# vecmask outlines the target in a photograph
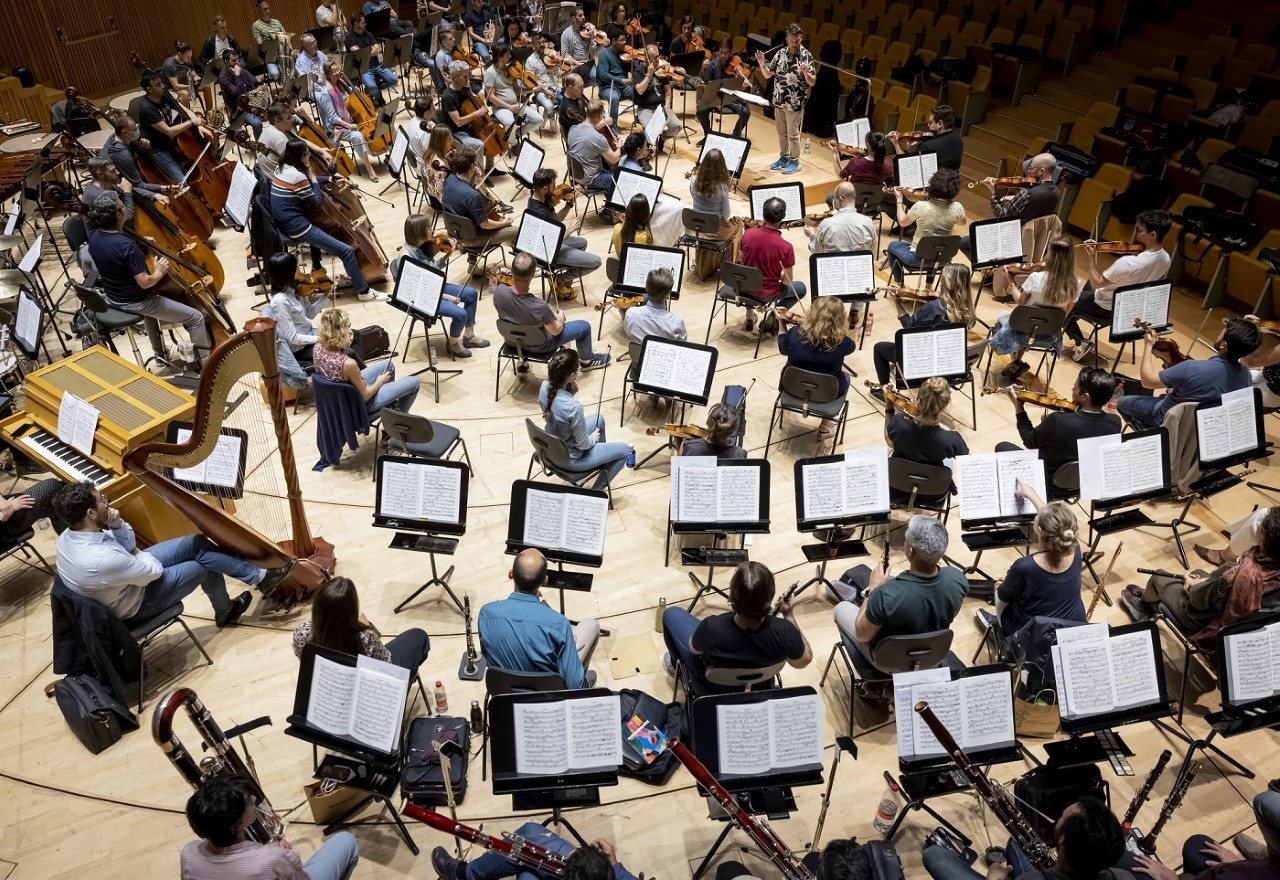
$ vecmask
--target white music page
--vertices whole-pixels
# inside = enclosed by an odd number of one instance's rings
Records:
[[[619,697],[615,695],[567,700],[569,744],[569,769],[592,769],[618,766],[623,763]]]
[[[981,225],[976,228],[973,243],[975,264],[981,264],[1020,259],[1024,254],[1021,237],[1021,222],[1015,219]]]
[[[708,385],[708,371],[711,367],[713,352],[703,348],[696,348],[651,338],[644,349],[638,384],[671,392],[678,396],[702,399]]]
[[[720,774],[728,775],[760,774],[769,771],[772,752],[770,737],[770,716],[768,703],[732,704],[717,706],[717,732]]]
[[[1195,413],[1200,460],[1209,462],[1215,461],[1258,448],[1256,408],[1256,392],[1252,386],[1222,395],[1220,406],[1197,408]]]
[[[914,710],[915,701],[913,693],[917,686],[950,681],[951,673],[946,666],[931,669],[893,674],[895,713],[898,719],[909,719],[917,716]],[[901,720],[896,725],[898,755],[902,758],[909,758],[917,755],[918,745],[914,734],[915,724]]]
[[[412,311],[426,317],[436,317],[445,282],[445,274],[422,266],[416,262],[406,259],[401,261],[400,275],[393,288],[393,299]]]
[[[874,257],[869,253],[838,253],[834,254],[822,254],[815,260],[816,274],[813,279],[815,296],[847,296],[867,294],[875,288]]]
[[[711,149],[718,149],[722,154],[727,168],[732,176],[738,176],[741,172],[741,167],[750,145],[749,140],[734,138],[713,132],[707,135],[706,141],[700,154],[699,163]]]
[[[644,290],[649,272],[658,268],[666,268],[672,273],[673,281],[672,294],[679,294],[684,270],[684,254],[683,250],[658,248],[642,245],[629,244],[624,246],[624,250],[620,260],[619,279],[618,283],[620,287],[638,290]]]
[[[549,703],[514,703],[513,714],[516,751],[516,769],[518,773],[531,775],[546,776],[561,774],[567,771],[570,765],[569,751],[568,718],[563,702]]]
[[[662,185],[662,179],[629,169],[621,169],[618,174],[614,191],[608,202],[610,205],[624,209],[636,193],[644,195],[647,199],[651,210],[656,204]]]
[[[238,488],[240,480],[240,454],[243,438],[239,435],[219,434],[213,451],[201,463],[189,468],[174,468],[173,479],[230,489]],[[184,443],[188,441],[192,433],[190,429],[183,428],[177,430],[175,435],[177,443]]]
[[[869,118],[863,117],[847,122],[836,124],[835,132],[837,143],[861,149],[865,148],[865,140],[871,129],[871,123]]]
[[[763,219],[763,207],[766,201],[775,197],[782,199],[786,206],[786,210],[783,221],[803,221],[804,210],[803,186],[797,183],[771,186],[754,186],[749,189],[751,204],[751,216],[756,219]]]
[[[560,223],[545,220],[526,211],[522,216],[516,243],[516,249],[530,254],[542,265],[551,265],[557,253],[564,228]]]
[[[821,765],[823,757],[823,709],[821,699],[817,694],[768,701],[770,716],[771,762],[772,769]]]

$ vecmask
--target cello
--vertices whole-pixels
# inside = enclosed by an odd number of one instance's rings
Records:
[[[345,91],[344,104],[353,123],[356,124],[368,145],[371,154],[379,155],[389,148],[393,140],[393,135],[390,129],[378,138],[373,137],[377,126],[377,110],[368,94],[353,89],[345,79],[340,79]]]
[[[355,162],[351,155],[341,148],[317,125],[311,120],[305,117],[297,116],[301,124],[296,126],[295,134],[301,139],[330,152],[334,159],[334,170],[340,176],[345,178],[355,173],[356,169]]]
[[[485,158],[491,158],[506,153],[509,148],[504,127],[489,112],[472,119],[469,124],[475,137],[483,142]],[[459,108],[460,115],[469,115],[489,106],[482,95],[470,94],[462,102]]]

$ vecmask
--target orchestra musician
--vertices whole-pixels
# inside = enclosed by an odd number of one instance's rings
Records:
[[[527,71],[533,74],[539,86],[534,94],[534,100],[542,110],[544,118],[555,125],[557,117],[553,114],[556,109],[557,86],[556,73],[546,66],[544,59],[548,48],[545,36],[539,31],[532,35],[532,51],[525,59],[523,63]],[[558,66],[555,71],[559,71]]]
[[[577,848],[541,824],[526,821],[514,833],[519,839],[565,857],[564,877],[576,880],[635,880],[635,878],[617,858],[613,844],[603,839],[594,839],[589,845]],[[470,861],[456,859],[443,847],[437,846],[432,853],[432,865],[439,880],[500,880],[507,877],[540,877],[497,852],[487,852]]]
[[[890,243],[887,250],[887,262],[894,280],[899,284],[903,283],[905,268],[918,269],[921,265],[914,248],[927,236],[944,237],[952,235],[957,227],[965,223],[966,218],[963,206],[955,200],[960,188],[959,174],[953,170],[940,167],[931,178],[926,189],[928,198],[913,203],[909,210],[905,209],[903,192],[895,190],[896,220],[902,230],[915,223],[915,232],[911,243],[899,240]]]
[[[415,30],[412,22],[400,19],[394,6],[384,0],[366,0],[362,9],[363,15],[367,17],[383,10],[390,10],[390,15],[387,32],[382,35],[393,39],[412,34]]]
[[[345,45],[348,52],[367,47],[370,48],[370,64],[361,75],[361,80],[366,92],[372,96],[376,106],[381,108],[385,103],[381,89],[395,87],[398,81],[397,75],[383,65],[383,42],[368,31],[364,14],[358,13],[352,15],[350,21],[351,26],[345,37]]]
[[[279,160],[290,140],[294,138],[294,115],[288,105],[277,102],[268,106],[266,113],[266,121],[258,141],[267,150],[258,154],[255,169],[261,175],[265,175],[267,187],[271,175],[275,173],[279,166]],[[334,159],[332,153],[328,149],[304,140],[312,155],[321,160],[325,168],[332,168]]]
[[[840,182],[832,193],[832,215],[822,220],[809,235],[810,250],[817,254],[853,251],[873,251],[877,232],[871,219],[857,210],[855,187],[849,182]]]
[[[432,129],[422,156],[422,174],[428,197],[428,202],[437,211],[442,209],[441,200],[443,183],[449,172],[448,157],[456,147],[456,143],[447,125],[438,125]]]
[[[945,379],[935,376],[924,381],[917,390],[914,406],[916,413],[909,418],[897,412],[897,406],[888,397],[886,385],[884,434],[886,443],[894,454],[913,462],[939,466],[959,455],[969,455],[969,447],[959,432],[941,427],[938,420],[950,402],[951,388]],[[908,493],[891,490],[891,500],[900,504],[910,499]]]
[[[311,619],[302,622],[293,630],[292,645],[295,655],[300,657],[305,646],[312,644],[354,656],[365,656],[396,665],[415,674],[429,654],[430,645],[427,633],[419,628],[409,628],[384,643],[381,634],[360,609],[358,591],[352,579],[340,577],[331,577],[312,599]]]
[[[1051,153],[1040,153],[1031,158],[1025,175],[1037,182],[1033,185],[1021,187],[1002,194],[997,192],[996,178],[988,177],[978,182],[991,190],[990,205],[993,217],[1003,219],[1017,219],[1023,223],[1056,213],[1058,207],[1059,195],[1054,179],[1057,161]],[[961,238],[961,250],[972,262],[973,256],[968,235]]]
[[[341,42],[345,34],[345,29],[347,25],[347,16],[338,6],[336,0],[321,0],[315,11],[315,17],[318,27],[333,27],[335,40]]]
[[[449,86],[441,97],[441,104],[446,123],[461,146],[484,155],[484,143],[476,137],[470,123],[476,119],[492,115],[492,107],[475,101],[471,89],[471,67],[467,62],[454,60],[448,64],[446,77]],[[506,172],[494,167],[494,158],[488,156],[485,165],[493,177],[505,176]],[[476,104],[477,109],[463,115],[460,109],[467,100]]]
[[[652,216],[648,199],[644,194],[636,192],[632,195],[627,204],[621,221],[614,225],[612,242],[614,253],[620,255],[624,246],[628,244],[637,244],[652,247],[654,240],[651,225]]]
[[[257,0],[258,18],[252,23],[252,33],[257,44],[261,45],[266,42],[275,42],[283,49],[287,48],[290,35],[279,20],[271,17],[271,9],[269,0]],[[280,67],[275,62],[266,63],[267,79],[272,82],[278,82],[280,78]]]
[[[675,282],[671,272],[667,267],[659,267],[648,272],[645,283],[646,301],[641,305],[627,309],[623,316],[624,330],[631,341],[640,345],[647,336],[655,336],[662,339],[685,341],[688,335],[684,319],[670,309],[670,295]]]
[[[594,354],[592,346],[592,328],[590,322],[583,320],[567,321],[564,311],[556,306],[555,311],[543,298],[530,290],[537,267],[534,258],[525,252],[516,255],[511,264],[512,285],[501,283],[494,286],[492,299],[498,318],[517,325],[542,327],[547,333],[547,341],[541,349],[528,349],[533,353],[543,354],[573,343],[583,370],[591,370],[605,366],[611,359],[607,353]],[[522,364],[525,370],[516,369],[519,374],[527,373],[528,365]]]
[[[449,160],[450,173],[443,182],[441,192],[441,203],[445,211],[470,219],[477,230],[478,239],[484,241],[486,245],[507,243],[513,240],[517,231],[509,217],[494,218],[498,205],[481,193],[479,187],[483,171],[477,152],[473,148],[457,148]],[[473,254],[468,254],[468,263],[474,276],[482,270]]]
[[[216,15],[213,20],[213,31],[205,40],[200,51],[199,60],[202,66],[208,65],[216,59],[221,59],[222,53],[228,49],[232,49],[243,56],[243,50],[234,36],[230,34],[226,19],[221,15]]]
[[[586,85],[596,85],[596,67],[594,63],[597,47],[592,38],[596,29],[587,23],[585,12],[578,4],[574,9],[570,22],[561,34],[560,53],[564,58],[573,60],[578,66],[578,72],[585,68],[588,70],[584,80]]]
[[[837,395],[842,398],[848,394],[849,375],[844,368],[844,360],[855,351],[855,345],[843,303],[833,297],[817,297],[798,325],[794,325],[778,336],[778,349],[787,359],[785,365],[835,377],[837,381]],[[817,432],[817,440],[820,448],[830,438],[834,427],[833,420],[823,418]]]
[[[302,296],[297,289],[298,260],[292,252],[280,251],[268,257],[267,268],[271,291],[269,302],[270,316],[275,319],[278,344],[283,344],[298,365],[300,370],[312,366],[313,347],[319,340],[318,332],[313,322],[326,305],[326,294],[318,289],[309,296]]]
[[[508,71],[514,61],[512,48],[504,43],[494,47],[492,57],[493,63],[485,70],[483,81],[485,99],[493,108],[493,114],[509,135],[516,125],[517,114],[520,119],[520,129],[525,136],[542,125],[544,120],[541,114],[517,93],[516,86]]]
[[[672,40],[669,46],[669,55],[674,57],[689,52],[689,46],[695,33],[695,20],[693,15],[687,14],[682,17],[679,26],[679,33]],[[711,80],[715,78],[704,74],[704,79]]]
[[[185,171],[172,153],[172,139],[187,129],[198,127],[205,138],[213,143],[213,133],[204,127],[202,118],[197,115],[189,117],[168,101],[166,89],[162,77],[153,71],[145,71],[140,78],[140,86],[145,93],[139,104],[139,122],[142,136],[148,141],[151,154],[156,163],[176,183],[183,182]]]
[[[570,127],[566,139],[568,155],[578,162],[584,174],[581,182],[589,192],[595,191],[611,195],[616,184],[610,168],[621,160],[621,152],[611,147],[605,137],[600,131],[601,127],[612,123],[612,118],[605,116],[605,104],[599,100],[593,100],[587,103],[585,120]]]
[[[905,329],[925,328],[947,323],[960,323],[971,329],[977,321],[970,288],[971,272],[969,267],[960,263],[952,263],[942,268],[936,298],[923,301],[910,308],[904,298],[891,295],[900,325]],[[873,360],[878,382],[883,386],[890,383],[893,362],[896,355],[894,342],[886,340],[874,343]],[[869,393],[879,400],[884,401],[884,393],[881,388],[872,388]]]
[[[415,99],[413,106],[413,117],[405,128],[409,147],[421,165],[431,134],[435,127],[435,106],[433,98],[429,93]]]
[[[218,79],[224,102],[234,118],[240,97],[249,94],[258,84],[256,78],[242,66],[240,57],[235,51],[228,49],[223,53],[223,64]],[[240,117],[255,132],[255,139],[261,140],[263,129],[263,121],[250,110],[246,110]]]
[[[930,135],[918,141],[914,149],[899,144],[900,138],[898,132],[890,132],[888,138],[898,153],[936,154],[938,169],[948,169],[959,172],[963,157],[963,140],[958,130],[954,128],[955,120],[955,111],[950,105],[940,104],[935,106],[930,115],[927,125]]]
[[[447,84],[449,80],[449,68],[454,60],[453,51],[457,44],[457,34],[455,28],[441,24],[438,39],[439,48],[433,59],[437,70],[442,80]]]
[[[781,156],[769,168],[785,174],[796,173],[800,167],[801,131],[804,110],[811,89],[816,81],[816,70],[813,56],[803,45],[803,31],[794,21],[785,28],[785,49],[773,52],[773,58],[767,58],[764,52],[758,50],[755,57],[760,71],[766,80],[775,80],[772,99]]]
[[[374,169],[368,144],[358,124],[354,122],[346,106],[347,83],[342,75],[340,63],[330,59],[323,68],[324,78],[314,91],[315,102],[321,125],[335,143],[344,143],[350,146],[353,154],[362,164],[366,175],[371,182],[377,183],[379,179]]]
[[[310,88],[314,90],[317,84],[323,80],[324,76],[323,69],[328,60],[324,52],[320,51],[316,38],[313,34],[307,33],[301,38],[301,50],[295,59],[294,72],[297,76],[308,76]]]
[[[369,415],[373,416],[386,407],[408,414],[420,390],[420,382],[414,375],[396,379],[394,361],[390,358],[362,368],[351,354],[353,334],[349,317],[343,309],[331,308],[321,314],[318,340],[313,347],[312,358],[316,374],[332,382],[348,383],[358,391]]]
[[[888,155],[885,135],[878,131],[868,131],[864,141],[865,155],[851,157],[840,171],[839,178],[853,184],[869,184],[883,186],[893,185],[894,171],[892,157]]]
[[[80,197],[81,204],[86,208],[91,207],[98,197],[105,193],[115,193],[120,200],[125,210],[126,226],[132,227],[134,208],[132,186],[127,180],[123,180],[119,170],[110,159],[100,156],[95,156],[86,163],[87,169],[91,177],[90,182],[85,185]]]
[[[161,74],[165,79],[168,87],[181,102],[189,106],[195,92],[200,87],[200,78],[194,74],[191,65],[194,49],[189,45],[178,39],[175,43],[175,54],[166,58],[161,67]]]
[[[628,67],[625,68],[620,56],[628,44],[628,37],[624,29],[610,22],[603,30],[609,38],[611,43],[600,51],[597,57],[596,75],[600,98],[608,101],[610,119],[618,120],[620,101],[624,98],[634,101],[636,93]]]
[[[558,209],[550,204],[553,191],[557,188],[558,174],[554,169],[543,167],[535,172],[531,181],[533,187],[530,193],[526,211],[539,219],[561,223],[572,208],[572,201],[563,198]],[[600,268],[603,259],[590,251],[588,240],[582,236],[565,234],[553,261],[553,267],[579,270],[582,275]]]
[[[149,183],[143,180],[135,164],[130,147],[137,142],[139,148],[146,149],[150,144],[139,142],[139,129],[136,121],[126,115],[119,115],[113,123],[113,134],[109,136],[99,155],[110,159],[119,171],[122,178],[130,184],[134,198],[147,201],[154,201],[163,205],[168,204],[169,199],[167,194],[176,193],[181,189],[177,184],[166,185]]]
[[[470,0],[467,11],[463,18],[463,22],[473,51],[479,55],[482,66],[488,65],[491,53],[491,48],[486,31],[491,23],[496,23],[497,15],[492,9],[486,8],[484,0]]]
[[[802,862],[812,876],[829,880],[876,880],[880,875],[867,848],[855,839],[835,839],[820,851],[810,851],[803,856]],[[752,880],[754,874],[746,865],[734,860],[726,860],[719,863],[714,880]]]
[[[695,211],[719,217],[721,222],[717,231],[707,237],[730,242],[730,246],[723,252],[700,248],[696,249],[694,271],[699,280],[707,280],[718,272],[723,261],[737,262],[741,239],[744,229],[742,220],[733,216],[730,201],[731,179],[723,155],[719,149],[709,149],[700,161],[689,186],[692,201],[691,208]]]
[[[749,457],[747,450],[736,442],[740,423],[738,408],[723,403],[716,403],[708,411],[703,437],[691,437],[682,441],[679,454],[690,456],[714,456],[718,459],[739,460]]]
[[[448,344],[453,357],[466,359],[472,357],[472,349],[489,347],[491,343],[486,339],[476,335],[475,328],[479,292],[476,288],[447,282],[442,287],[438,311],[439,316],[449,318]],[[446,270],[445,254],[437,255],[429,219],[420,213],[407,216],[404,225],[404,244],[401,254],[424,263]],[[398,278],[402,260],[392,260],[391,273]]]
[[[1031,306],[1058,309],[1065,313],[1069,313],[1080,294],[1083,282],[1077,278],[1075,270],[1074,246],[1069,238],[1059,237],[1050,242],[1046,255],[1046,268],[1029,274],[1021,285],[1013,287],[1014,306]],[[1001,372],[1006,380],[1015,381],[1031,368],[1023,359],[1030,339],[1026,334],[1014,330],[1010,325],[1011,311],[1001,311],[990,335],[989,344],[995,353],[1011,356],[1011,363]]]
[[[707,135],[711,134],[711,114],[716,113],[724,114],[729,113],[736,114],[737,118],[731,135],[741,137],[746,130],[751,116],[749,106],[739,101],[731,101],[718,106],[708,107],[698,110],[696,115],[701,125],[704,136],[697,144],[700,148],[705,142]],[[726,40],[722,42],[716,54],[704,65],[701,76],[708,83],[727,78],[726,70],[733,57],[732,43]]]
[[[645,173],[651,171],[653,147],[648,142],[644,134],[640,132],[631,132],[623,142],[620,152],[622,157],[614,169],[615,176],[619,170],[632,170]]]
[[[581,76],[575,73],[568,73],[563,78],[563,90],[557,105],[557,118],[562,131],[566,134],[576,125],[586,120],[586,111],[588,100],[585,96],[585,85]]]
[[[795,255],[793,246],[781,234],[781,224],[786,214],[786,206],[782,199],[771,196],[762,207],[763,226],[747,229],[741,238],[741,263],[761,270],[763,285],[759,291],[741,291],[741,296],[764,303],[776,302],[778,309],[784,312],[805,298],[807,291],[804,282],[793,279]],[[748,309],[744,330],[750,332],[754,327],[754,312]]]

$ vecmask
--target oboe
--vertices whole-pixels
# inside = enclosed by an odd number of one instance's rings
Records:
[[[503,838],[494,837],[474,828],[455,821],[435,811],[410,802],[401,809],[403,814],[459,838],[479,845],[536,872],[558,878],[563,876],[565,857],[532,843],[514,834],[504,834]]]
[[[772,610],[773,616],[781,613],[783,604],[792,599],[800,592],[800,587],[798,582],[794,582],[776,601]]]
[[[988,778],[980,766],[973,762],[961,749],[950,732],[924,700],[915,704],[915,710],[925,722],[948,755],[973,786],[975,790],[1034,866],[1044,872],[1053,867],[1055,862],[1054,853],[1038,835],[1006,791]]]
[[[1200,763],[1196,761],[1190,764],[1183,775],[1178,779],[1163,805],[1159,817],[1149,833],[1142,839],[1140,846],[1145,852],[1154,854],[1156,850],[1156,839],[1173,813],[1181,803],[1192,781],[1200,769]]]
[[[1125,829],[1130,829],[1139,811],[1150,795],[1155,783],[1162,774],[1171,757],[1171,751],[1166,749],[1160,755],[1156,764],[1148,775],[1142,787],[1132,800],[1122,820],[1122,824]]]

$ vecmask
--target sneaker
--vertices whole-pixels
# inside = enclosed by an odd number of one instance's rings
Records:
[[[463,343],[466,348],[487,348],[491,344],[489,340],[478,337],[464,337]]]
[[[1124,608],[1135,621],[1144,621],[1150,618],[1146,603],[1142,599],[1143,589],[1135,585],[1128,585],[1122,590],[1119,600]]]
[[[703,147],[706,141],[706,137],[704,137],[697,142],[696,142],[695,146],[699,148]]]
[[[1085,341],[1075,345],[1074,349],[1071,355],[1072,359],[1078,363],[1083,362],[1093,351],[1093,346],[1089,342]]]
[[[593,670],[589,670],[585,672],[584,677],[585,687],[590,688],[594,687],[596,685],[597,677],[597,673]]]
[[[997,621],[996,616],[984,608],[977,608],[974,615],[975,620],[979,627],[983,632],[989,631]]]
[[[604,367],[610,362],[611,356],[606,353],[597,353],[581,364],[581,370],[586,371]]]
[[[508,172],[497,168],[494,168],[488,172],[488,175],[493,178],[497,178],[504,177],[508,176]]]
[[[1246,860],[1267,860],[1269,856],[1269,851],[1266,844],[1251,837],[1243,832],[1239,832],[1233,839],[1234,845]]]
[[[787,156],[783,155],[777,160],[769,166],[771,170],[780,170],[792,160]]]
[[[364,302],[385,302],[390,298],[385,292],[369,289],[361,293],[357,294],[357,300]]]
[[[791,159],[781,170],[781,174],[792,174],[798,172],[801,166],[798,159]]]
[[[234,599],[225,614],[215,615],[215,623],[219,629],[236,623],[252,602],[252,592],[244,591],[241,595]]]
[[[297,563],[297,559],[293,559],[284,565],[274,568],[265,569],[263,577],[255,587],[268,599],[287,578]]]
[[[662,661],[664,669],[667,675],[674,678],[676,673],[674,665],[669,651],[663,653]]]
[[[467,861],[453,858],[443,846],[436,846],[431,853],[431,862],[439,880],[465,880]]]

